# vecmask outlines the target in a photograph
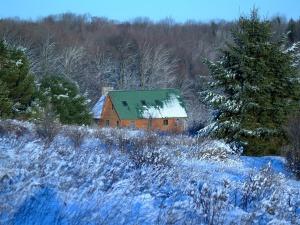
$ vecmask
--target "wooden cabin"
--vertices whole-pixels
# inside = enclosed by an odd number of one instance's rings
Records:
[[[172,132],[182,132],[185,128],[185,122],[187,115],[185,107],[182,99],[179,90],[175,89],[160,89],[156,90],[128,90],[124,91],[118,90],[112,91],[108,91],[107,95],[103,95],[96,104],[93,109],[94,118],[95,118],[100,127],[122,127],[135,128],[149,130],[156,130]]]

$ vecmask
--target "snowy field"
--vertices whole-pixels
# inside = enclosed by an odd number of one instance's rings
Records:
[[[0,224],[41,224],[45,225],[62,224],[181,224],[300,224],[300,182],[295,180],[285,167],[283,157],[248,157],[235,155],[222,141],[210,140],[201,141],[185,136],[170,136],[131,130],[97,129],[90,129],[82,127],[62,127],[53,140],[46,140],[40,137],[34,124],[15,121],[0,121]]]

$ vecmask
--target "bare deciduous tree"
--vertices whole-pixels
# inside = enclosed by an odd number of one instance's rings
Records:
[[[169,87],[175,80],[175,74],[177,67],[177,61],[171,55],[170,50],[166,49],[161,45],[154,49],[153,62],[152,71],[152,75],[156,75],[151,77],[149,83],[153,83],[151,84],[160,87]]]
[[[36,73],[42,76],[50,74],[57,73],[57,69],[59,68],[59,61],[61,60],[61,56],[58,53],[55,48],[56,46],[55,42],[51,40],[50,36],[48,35],[47,37],[41,45],[40,51],[38,53],[36,61],[38,65],[37,64],[38,71],[36,71]]]
[[[66,48],[63,51],[61,63],[62,65],[62,73],[66,76],[70,78],[76,77],[76,74],[82,74],[83,70],[83,65],[82,67],[83,62],[82,62],[85,55],[85,51],[83,47],[79,46],[74,46]]]

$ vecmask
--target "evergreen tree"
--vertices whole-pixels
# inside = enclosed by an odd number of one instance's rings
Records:
[[[228,143],[238,143],[244,146],[247,154],[255,155],[268,154],[276,154],[282,145],[286,143],[286,136],[282,128],[289,114],[299,107],[299,85],[297,71],[297,58],[295,52],[299,48],[299,44],[295,44],[288,50],[283,49],[283,41],[279,42],[273,42],[271,28],[269,21],[261,21],[258,16],[257,10],[253,10],[250,17],[241,17],[238,22],[237,26],[232,32],[233,42],[227,44],[226,48],[222,50],[220,60],[215,63],[206,61],[214,81],[210,84],[214,91],[208,91],[204,92],[204,101],[211,103],[218,111],[218,115],[214,127],[211,131],[212,134],[220,138],[224,138]]]
[[[0,114],[0,118],[6,118],[11,116],[12,110],[12,103],[9,97],[8,98],[9,93],[8,89],[5,83],[4,83],[0,80]]]
[[[294,43],[296,41],[297,37],[296,28],[296,24],[294,20],[292,18],[288,23],[287,30],[288,34],[288,38],[291,43]]]
[[[58,114],[60,122],[67,124],[80,124],[78,125],[86,124],[90,124],[91,120],[91,115],[88,110],[87,99],[83,96],[79,94],[79,88],[73,82],[62,76],[47,76],[42,79],[40,87],[40,98],[42,106],[46,107],[47,105],[51,104],[54,111]]]
[[[14,116],[19,116],[22,114],[26,113],[26,111],[30,105],[33,99],[35,91],[35,88],[33,76],[29,74],[29,64],[25,55],[21,49],[14,48],[7,45],[4,41],[0,41],[0,80],[7,86],[8,94],[9,98],[13,104],[13,112]]]

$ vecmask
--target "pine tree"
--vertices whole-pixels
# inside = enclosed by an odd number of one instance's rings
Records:
[[[277,42],[272,39],[271,25],[269,21],[261,21],[255,8],[249,17],[241,17],[238,22],[237,26],[232,32],[233,43],[228,43],[225,49],[221,50],[221,55],[220,60],[215,63],[206,61],[211,73],[213,80],[210,87],[215,91],[209,91],[203,92],[205,101],[213,105],[218,112],[215,125],[210,133],[233,144],[238,143],[245,147],[246,154],[256,155],[267,154],[276,154],[282,145],[286,143],[286,136],[282,128],[289,114],[299,107],[299,86],[297,70],[298,61],[295,52],[300,47],[297,43],[287,50],[283,49],[283,41]]]
[[[88,110],[87,99],[83,96],[79,94],[79,89],[76,84],[64,77],[60,76],[47,76],[42,79],[40,87],[40,98],[42,106],[46,107],[47,105],[51,104],[53,109],[57,114],[61,123],[68,124],[80,124],[78,125],[86,124],[90,124],[91,120],[91,115]]]
[[[294,20],[293,19],[289,19],[291,20],[288,23],[287,32],[288,30],[288,38],[291,43],[294,43],[295,42],[297,37],[296,28],[296,24]]]
[[[27,109],[30,105],[34,97],[35,89],[34,78],[29,72],[29,64],[27,59],[24,53],[21,49],[11,47],[3,41],[0,41],[0,80],[7,86],[8,92],[8,96],[11,100],[13,104],[13,113],[15,117],[17,117],[25,113]]]
[[[8,98],[9,93],[8,89],[5,83],[4,83],[0,80],[0,114],[0,118],[6,118],[11,116],[12,112],[12,103],[9,97]]]

